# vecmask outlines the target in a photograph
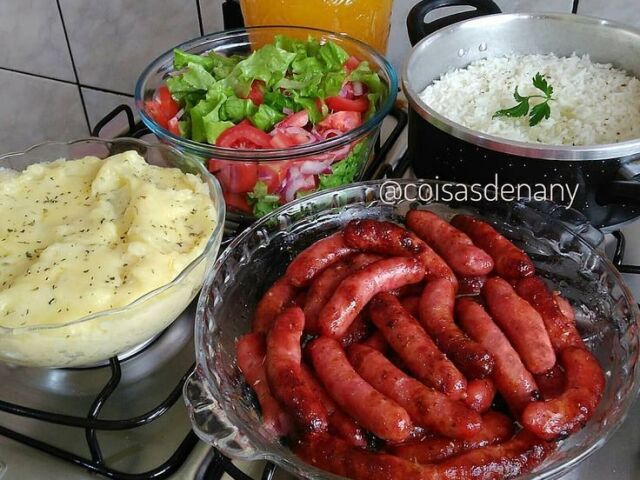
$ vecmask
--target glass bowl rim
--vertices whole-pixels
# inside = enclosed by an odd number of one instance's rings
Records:
[[[363,181],[319,191],[289,203],[266,215],[239,234],[227,247],[214,264],[207,274],[197,304],[194,341],[196,350],[196,368],[210,393],[214,395],[214,399],[222,405],[220,398],[224,398],[220,391],[212,373],[207,366],[207,348],[201,348],[204,342],[201,331],[205,322],[213,322],[214,328],[218,327],[218,321],[204,315],[210,296],[211,285],[220,268],[235,249],[247,238],[263,229],[266,224],[289,211],[294,213],[303,211],[302,205],[313,202],[317,197],[335,195],[352,188],[373,188],[383,185],[386,179]],[[601,448],[627,419],[631,407],[640,394],[640,364],[637,359],[633,364],[634,371],[630,381],[627,395],[618,404],[620,411],[619,421],[605,429],[597,440],[585,445],[583,450],[571,458],[554,466],[553,464],[518,477],[518,480],[555,479],[569,471]],[[558,220],[546,214],[533,209],[522,201],[506,202],[512,204],[516,208],[531,209],[577,240],[602,262],[605,269],[611,275],[620,289],[629,307],[629,316],[635,320],[635,324],[640,326],[640,308],[619,272],[601,249],[595,247],[579,234],[569,229]],[[277,454],[256,448],[259,458],[266,459],[286,468],[290,461]],[[453,183],[439,180],[421,179],[393,179],[394,182],[401,184],[427,183],[440,185]],[[300,459],[310,469],[327,474],[324,470],[320,470]],[[635,334],[636,345],[640,347],[640,334]],[[330,474],[330,478],[339,478]]]
[[[224,226],[225,208],[221,186],[215,177],[199,162],[194,160],[193,163],[199,174],[214,188],[210,195],[217,198],[216,211],[216,225],[200,255],[191,261],[173,280],[142,295],[126,305],[96,312],[62,324],[43,324],[24,327],[4,327],[0,325],[0,335],[10,335],[25,334],[40,331],[47,331],[66,328],[101,318],[120,314],[132,309],[178,284],[200,264],[211,252]],[[121,143],[136,144],[146,149],[154,149],[165,150],[176,156],[184,158],[191,158],[175,148],[168,145],[150,143],[140,139],[129,137],[120,137],[112,139],[104,139],[96,137],[86,137],[67,141],[48,141],[42,142],[20,151],[15,151],[0,155],[0,162],[13,157],[18,157],[39,149],[54,145],[61,146],[69,146],[86,142],[102,144],[117,144]],[[45,160],[49,162],[54,160]]]
[[[182,43],[161,54],[144,69],[137,80],[134,95],[136,109],[143,123],[157,136],[169,139],[178,146],[192,153],[207,157],[215,157],[259,161],[281,160],[291,157],[309,156],[342,146],[373,131],[389,113],[396,101],[398,89],[398,77],[393,67],[387,59],[367,44],[347,34],[309,27],[278,25],[246,27],[216,32],[195,38]],[[382,105],[375,115],[356,128],[342,135],[315,143],[296,146],[284,149],[262,149],[258,150],[225,148],[202,142],[197,142],[174,134],[160,125],[147,114],[144,108],[144,95],[143,86],[151,75],[172,56],[174,49],[188,50],[194,46],[249,35],[253,31],[257,32],[282,29],[299,31],[353,43],[367,52],[374,58],[389,77],[388,92]]]

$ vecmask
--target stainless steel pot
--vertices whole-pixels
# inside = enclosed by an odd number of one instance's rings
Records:
[[[610,227],[640,215],[640,138],[613,144],[586,146],[543,145],[509,140],[472,130],[450,120],[421,101],[418,93],[450,69],[462,68],[479,59],[510,54],[554,53],[560,57],[573,54],[589,54],[593,62],[610,63],[640,77],[640,32],[619,24],[595,18],[566,14],[523,13],[519,14],[494,14],[500,9],[490,0],[426,0],[416,4],[407,21],[410,38],[416,45],[404,68],[402,86],[410,105],[409,148],[416,174],[422,177],[452,180],[467,183],[492,183],[497,172],[502,183],[565,183],[578,186],[578,194],[573,207],[581,211],[597,226]],[[439,7],[465,4],[474,7],[474,11],[453,15],[428,24],[424,23],[425,15]]]

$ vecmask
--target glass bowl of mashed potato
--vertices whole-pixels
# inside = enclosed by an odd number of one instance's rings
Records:
[[[15,365],[56,368],[91,366],[144,344],[172,323],[189,304],[200,289],[206,272],[217,256],[223,231],[225,209],[220,185],[200,162],[168,146],[151,144],[135,139],[102,140],[94,138],[65,142],[46,142],[22,152],[0,156],[0,303],[0,361]]]

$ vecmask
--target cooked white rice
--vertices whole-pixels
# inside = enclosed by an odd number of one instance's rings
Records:
[[[462,69],[458,69],[447,73],[426,88],[420,95],[421,99],[432,108],[451,120],[474,130],[513,140],[546,144],[589,145],[619,142],[640,137],[640,80],[608,64],[592,63],[588,56],[559,57],[550,55],[517,55],[479,60]],[[492,118],[496,111],[517,105],[513,95],[516,85],[520,94],[524,96],[542,93],[532,86],[532,77],[538,72],[542,73],[554,90],[550,118],[542,120],[537,126],[529,127],[527,116],[518,118],[502,117]],[[530,107],[543,100],[531,99]]]

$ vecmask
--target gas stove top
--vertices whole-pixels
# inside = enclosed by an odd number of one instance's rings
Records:
[[[160,479],[210,480],[225,479],[238,480],[288,478],[287,474],[264,462],[232,462],[207,445],[199,441],[191,431],[188,416],[181,398],[182,383],[193,367],[193,322],[195,305],[191,305],[176,322],[142,351],[125,360],[112,359],[109,365],[88,369],[43,370],[0,366],[0,480],[18,480],[42,478],[73,480],[96,478],[90,471],[108,478],[127,480]],[[636,402],[627,420],[607,445],[562,479],[566,480],[614,478],[624,480],[640,480],[640,430],[636,426],[640,413],[640,403]],[[391,139],[381,146],[377,160],[367,172],[367,178],[412,176],[406,157],[406,113],[399,111],[383,125],[383,138]],[[605,234],[605,250],[619,268],[636,298],[640,298],[640,266],[640,239],[640,219],[624,226],[618,231]],[[129,116],[126,106],[121,106],[97,126],[96,136],[113,117],[124,112]],[[140,137],[148,133],[132,122],[126,135]],[[231,222],[226,227],[227,239],[231,238],[242,226]]]

